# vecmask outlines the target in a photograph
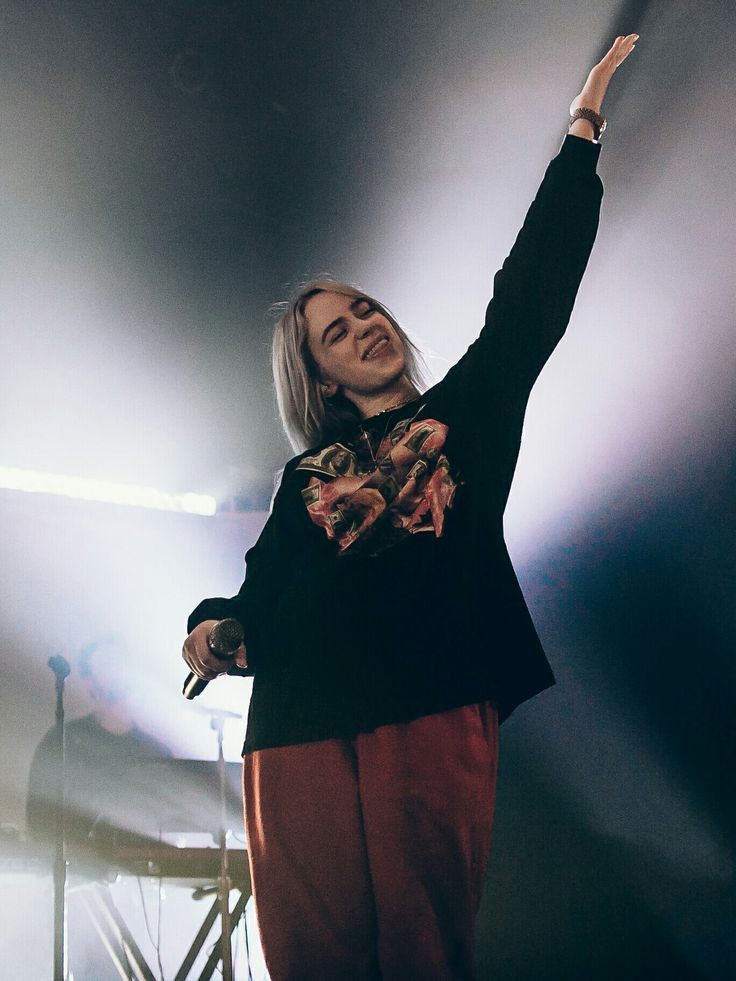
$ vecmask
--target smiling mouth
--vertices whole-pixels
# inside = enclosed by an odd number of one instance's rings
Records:
[[[389,344],[389,340],[386,335],[382,335],[371,343],[362,356],[362,360],[368,360],[380,354]]]

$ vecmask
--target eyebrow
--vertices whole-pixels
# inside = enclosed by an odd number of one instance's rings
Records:
[[[327,325],[324,329],[321,336],[321,343],[324,344],[327,335],[330,330],[344,323],[345,318],[340,316]],[[361,303],[371,303],[366,297],[362,296],[361,297],[357,297],[350,303],[349,308],[351,312]]]

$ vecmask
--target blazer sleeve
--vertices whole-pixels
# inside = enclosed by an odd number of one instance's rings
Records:
[[[566,329],[597,232],[603,188],[596,166],[602,145],[568,134],[557,155],[550,162],[511,251],[494,278],[492,298],[487,307],[484,325],[478,338],[445,378],[448,386],[458,387],[467,402],[474,402],[473,392],[483,392],[485,399],[492,390],[525,403],[535,381]]]
[[[290,553],[294,540],[289,527],[292,517],[293,503],[288,500],[291,487],[288,479],[293,471],[296,461],[290,461],[286,466],[268,518],[256,542],[245,554],[246,575],[237,595],[229,598],[216,597],[203,600],[190,614],[187,624],[188,633],[205,620],[233,617],[242,624],[249,665],[246,670],[232,664],[228,674],[250,677],[255,674],[262,645],[262,626],[268,610],[274,602],[287,574]]]

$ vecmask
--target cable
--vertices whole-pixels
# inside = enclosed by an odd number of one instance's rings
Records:
[[[215,949],[219,944],[215,941],[210,944],[204,951],[209,959],[212,955]],[[224,977],[223,970],[221,966],[221,960],[217,960],[216,964],[214,969],[220,977]]]
[[[159,874],[158,881],[158,904],[157,927],[157,940],[156,949],[157,959],[161,980],[164,981],[164,975],[161,957],[161,935],[162,913],[162,878]]]
[[[235,939],[232,948],[232,956],[233,968],[237,964],[237,960],[239,948],[239,931],[237,928],[238,924],[235,924],[233,928],[234,935]]]
[[[157,942],[155,946],[157,958],[157,962],[160,974],[161,981],[164,981],[164,975],[161,957],[161,934],[162,912],[162,877],[159,870],[157,896],[158,900],[157,923]],[[158,838],[159,848],[162,846],[162,830],[159,826]]]
[[[136,876],[140,897],[145,927],[150,941],[156,952],[158,965],[160,973],[160,981],[165,981],[163,973],[162,964],[160,954],[160,924],[161,902],[161,880],[159,876],[158,910],[159,926],[158,943],[154,939],[148,917],[148,912],[146,906],[145,899],[142,887],[142,881],[140,876]]]

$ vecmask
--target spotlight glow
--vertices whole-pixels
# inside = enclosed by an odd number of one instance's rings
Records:
[[[214,515],[216,511],[216,500],[211,496],[192,493],[174,494],[148,487],[108,482],[87,478],[7,467],[0,467],[0,488],[25,492],[51,494],[81,500],[208,516]]]

